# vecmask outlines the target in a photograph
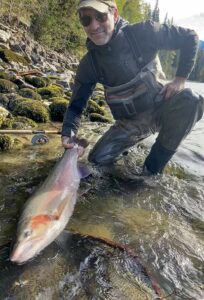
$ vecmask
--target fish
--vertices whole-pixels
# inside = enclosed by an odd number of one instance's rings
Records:
[[[37,255],[46,247],[57,238],[57,237],[63,230],[67,224],[73,212],[76,203],[78,190],[81,178],[90,175],[91,172],[87,168],[78,166],[78,160],[80,149],[87,147],[87,141],[83,139],[79,140],[75,139],[74,147],[70,149],[66,149],[59,162],[55,166],[53,170],[41,186],[28,200],[18,223],[17,232],[17,238],[10,256],[10,260],[15,263],[20,264],[24,263]]]

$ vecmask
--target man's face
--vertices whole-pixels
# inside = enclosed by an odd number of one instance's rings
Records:
[[[115,22],[117,21],[118,15],[117,9],[114,8],[110,11],[107,5],[107,11],[104,15],[91,8],[84,8],[80,10],[80,18],[85,18],[90,20],[90,24],[87,26],[83,26],[86,33],[88,37],[91,41],[97,45],[104,45],[109,42],[112,36],[114,30]]]

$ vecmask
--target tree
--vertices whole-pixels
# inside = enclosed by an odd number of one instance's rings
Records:
[[[152,20],[156,22],[159,22],[160,20],[160,15],[159,6],[159,2],[160,1],[156,0],[155,7],[152,13]]]

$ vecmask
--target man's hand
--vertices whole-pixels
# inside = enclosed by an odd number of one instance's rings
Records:
[[[75,143],[70,142],[70,137],[64,136],[61,137],[62,145],[65,149],[70,149],[74,147]],[[77,151],[78,149],[78,155],[81,156],[84,154],[85,148],[83,146],[79,145],[78,146]]]
[[[186,78],[180,77],[175,77],[174,80],[166,84],[162,89],[160,93],[161,94],[163,94],[165,99],[169,99],[170,98],[176,94],[182,91],[185,87]]]
[[[65,149],[70,149],[74,147],[74,143],[70,143],[70,137],[64,136],[61,137],[62,145]]]

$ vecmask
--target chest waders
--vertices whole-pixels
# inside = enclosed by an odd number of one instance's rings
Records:
[[[146,111],[152,108],[156,105],[161,102],[163,97],[159,93],[163,85],[157,81],[154,72],[154,65],[156,65],[156,58],[147,64],[145,62],[142,56],[135,36],[132,32],[128,26],[127,26],[122,29],[129,44],[137,64],[138,68],[138,72],[136,76],[130,81],[124,84],[118,86],[110,87],[105,84],[105,80],[101,70],[98,66],[94,51],[90,51],[90,54],[93,68],[98,79],[98,81],[104,85],[106,102],[109,106],[113,116],[115,120],[125,119],[129,119],[133,118],[138,114]]]
[[[113,115],[117,121],[105,134],[97,143],[89,156],[89,160],[95,163],[100,164],[111,163],[117,154],[122,153],[124,149],[132,146],[141,139],[145,138],[146,131],[142,133],[140,129],[145,129],[144,124],[146,121],[147,125],[146,130],[150,130],[151,122],[148,123],[149,114],[146,111],[149,107],[150,111],[156,111],[159,122],[159,134],[156,141],[153,145],[150,152],[145,161],[144,166],[144,173],[148,175],[162,173],[165,166],[176,151],[181,142],[191,130],[196,122],[202,117],[204,106],[204,101],[203,97],[194,93],[189,89],[185,89],[174,96],[170,99],[162,101],[162,97],[159,93],[161,89],[162,85],[157,79],[157,72],[154,73],[154,61],[147,64],[143,59],[137,46],[134,35],[127,25],[123,30],[133,52],[140,71],[130,82],[116,87],[106,87],[103,75],[98,67],[96,58],[94,60],[94,51],[90,53],[97,78],[104,85],[106,98]],[[143,121],[139,116],[144,115]]]

